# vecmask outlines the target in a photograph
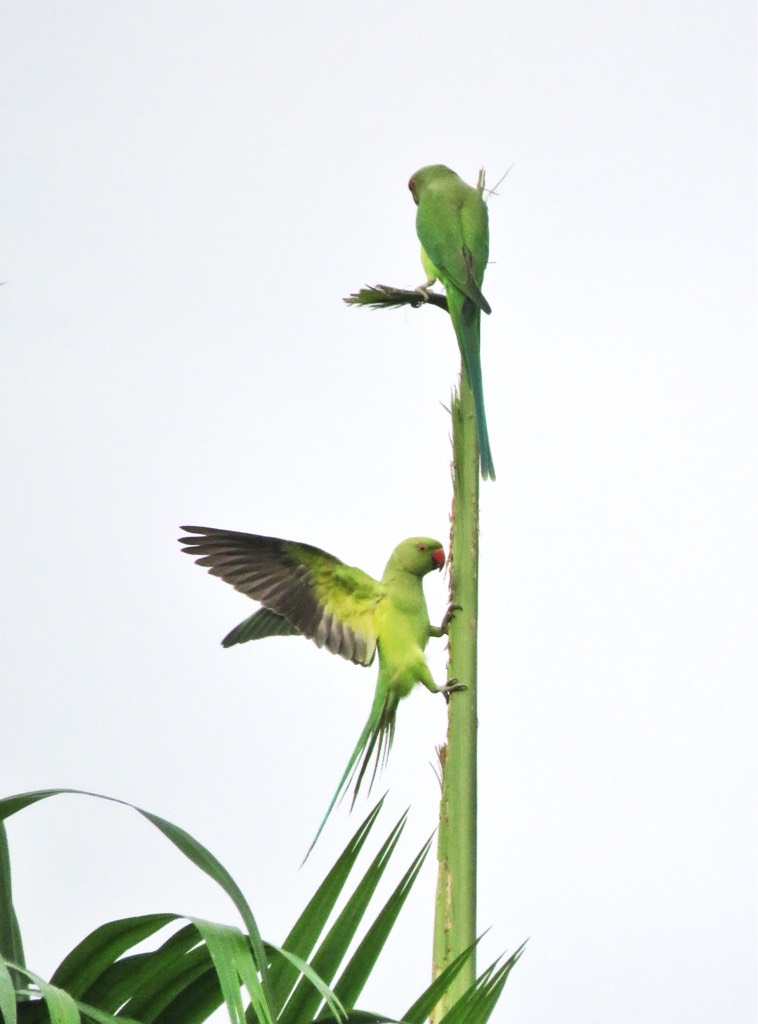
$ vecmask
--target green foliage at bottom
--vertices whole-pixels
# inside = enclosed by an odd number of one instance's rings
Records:
[[[404,817],[396,824],[356,881],[357,862],[381,811],[381,800],[356,831],[280,947],[261,939],[252,911],[238,886],[214,855],[180,827],[134,807],[228,893],[249,931],[229,925],[159,913],[103,923],[69,952],[48,982],[26,969],[11,888],[11,864],[3,819],[33,803],[72,790],[48,790],[0,799],[0,1023],[5,1024],[76,1024],[83,1020],[106,1024],[199,1024],[224,1003],[232,1024],[290,1024],[395,1022],[395,1017],[358,1008],[357,1003],[388,939],[395,933],[398,916],[427,855],[431,840],[413,859],[378,912],[369,908],[377,888],[392,860],[406,821]],[[444,1024],[486,1024],[520,949],[503,964],[491,964],[444,1017]],[[423,1024],[473,954],[473,946],[453,961],[400,1018],[401,1024]],[[163,932],[159,945],[149,951],[132,950]]]

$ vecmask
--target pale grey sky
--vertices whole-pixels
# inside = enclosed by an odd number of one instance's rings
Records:
[[[531,937],[493,1020],[561,1024],[752,1024],[755,1018],[755,653],[752,639],[755,357],[755,10],[748,2],[468,4],[125,3],[9,2],[2,11],[2,330],[0,527],[6,539],[0,773],[5,794],[54,785],[90,788],[133,801],[182,825],[214,851],[246,891],[265,937],[279,942],[360,818],[340,808],[307,866],[297,870],[370,707],[376,669],[361,670],[293,638],[222,651],[219,639],[254,606],[192,564],[174,541],[184,521],[312,542],[377,575],[397,541],[415,533],[447,539],[450,496],[447,402],[459,361],[451,330],[438,311],[350,311],[340,299],[368,281],[413,286],[423,280],[407,178],[421,165],[444,161],[472,183],[483,165],[492,183],[514,165],[490,206],[491,262],[483,288],[494,310],[483,326],[485,393],[498,482],[481,487],[480,916],[483,964]],[[69,798],[19,814],[9,825],[29,965],[46,974],[89,929],[116,916],[168,909],[235,922],[233,907],[143,822],[122,809]],[[390,788],[384,830],[410,804],[405,863],[435,826],[437,788],[429,763],[444,734],[444,702],[419,691],[401,707],[395,748],[381,786]],[[427,981],[434,874],[430,861],[365,1004],[399,1014]],[[446,607],[445,582],[436,576],[425,585],[433,619]],[[429,662],[444,678],[444,645],[432,642]]]

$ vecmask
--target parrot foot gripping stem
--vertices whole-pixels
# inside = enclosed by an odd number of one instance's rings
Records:
[[[456,612],[462,610],[462,605],[455,603],[450,603],[441,623],[440,629],[443,634],[448,634],[450,624]]]
[[[456,692],[463,692],[468,689],[466,685],[459,683],[457,679],[450,679],[445,685],[439,688],[439,692],[443,694],[447,703],[449,703],[450,695]]]

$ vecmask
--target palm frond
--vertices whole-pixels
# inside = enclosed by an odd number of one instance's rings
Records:
[[[445,296],[434,292],[423,292],[418,289],[413,290],[403,289],[385,285],[366,286],[343,300],[347,305],[366,306],[376,309],[385,308],[397,308],[408,305],[415,309],[425,305],[433,305],[447,311],[447,300]]]

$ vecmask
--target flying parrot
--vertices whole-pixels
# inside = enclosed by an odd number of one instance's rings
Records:
[[[416,222],[417,234],[422,246],[421,258],[428,280],[418,289],[425,293],[438,279],[445,288],[449,312],[452,320],[466,373],[472,389],[475,405],[482,478],[496,479],[486,424],[480,354],[480,313],[491,314],[491,307],[480,290],[489,255],[488,211],[480,190],[469,186],[454,171],[443,165],[432,165],[420,169],[410,179],[409,188],[418,207]]]
[[[205,527],[183,526],[189,536],[179,538],[185,552],[196,557],[196,562],[263,606],[236,627],[221,641],[225,647],[268,636],[301,635],[356,664],[368,667],[379,650],[379,674],[371,711],[310,849],[314,846],[335,804],[355,778],[353,804],[370,764],[373,760],[369,790],[392,745],[398,704],[419,682],[432,692],[447,695],[467,688],[453,679],[438,687],[431,674],[424,653],[429,638],[444,636],[457,606],[450,606],[441,626],[431,626],[421,582],[426,574],[445,565],[444,551],[438,541],[422,537],[406,539],[394,549],[380,582],[317,547],[282,539]]]

